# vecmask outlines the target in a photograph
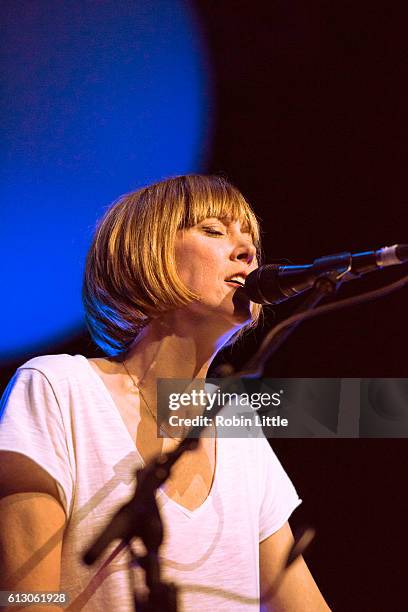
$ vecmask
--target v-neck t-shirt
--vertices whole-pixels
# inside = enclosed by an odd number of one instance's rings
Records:
[[[133,608],[132,588],[141,588],[143,573],[140,568],[129,570],[129,551],[116,539],[90,568],[82,563],[81,556],[107,525],[115,512],[133,496],[135,471],[144,463],[106,386],[83,355],[63,355],[38,356],[21,366],[11,380],[0,403],[0,449],[23,454],[49,473],[56,482],[61,502],[67,516],[62,552],[60,589],[68,594],[70,601],[69,611],[102,612],[109,610],[132,612]],[[265,438],[218,438],[215,471],[209,495],[198,509],[189,510],[170,498],[160,488],[157,499],[164,525],[164,542],[159,550],[164,580],[178,585],[179,609],[184,612],[233,610],[239,612],[259,610],[259,543],[278,530],[301,502],[292,483]],[[143,547],[136,540],[131,547],[140,554]]]

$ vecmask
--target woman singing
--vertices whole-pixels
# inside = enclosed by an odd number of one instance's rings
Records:
[[[139,569],[129,578],[127,550],[117,540],[91,568],[81,563],[82,554],[118,510],[133,494],[135,469],[175,447],[179,440],[158,436],[156,382],[158,378],[205,379],[210,363],[223,345],[248,327],[256,324],[260,308],[251,303],[239,286],[248,274],[258,266],[259,230],[254,213],[238,190],[221,177],[192,175],[165,180],[120,198],[106,213],[98,227],[87,259],[83,292],[87,323],[93,339],[107,357],[88,359],[81,355],[53,355],[34,358],[19,368],[7,388],[1,406],[0,590],[64,592],[69,596],[68,610],[132,612],[132,590],[142,588]],[[165,528],[165,538],[160,554],[165,579],[178,585],[180,611],[259,611],[261,594],[273,591],[263,609],[299,612],[315,612],[329,610],[302,558],[297,559],[287,571],[278,591],[272,589],[293,539],[288,519],[301,500],[265,438],[227,439],[214,435],[201,438],[196,450],[183,454],[157,498]]]

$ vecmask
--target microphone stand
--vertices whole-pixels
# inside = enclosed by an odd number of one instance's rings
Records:
[[[125,541],[132,558],[131,566],[140,565],[145,572],[145,581],[149,591],[147,599],[143,600],[134,592],[134,600],[135,610],[145,612],[177,612],[177,589],[175,585],[164,583],[161,579],[161,570],[159,558],[159,549],[163,539],[163,525],[155,495],[156,491],[166,480],[169,476],[173,465],[186,450],[192,450],[197,447],[199,432],[195,432],[196,437],[185,438],[173,452],[154,458],[145,467],[136,471],[136,488],[133,498],[118,510],[106,528],[85,553],[82,558],[87,565],[92,565],[114,539],[120,539]],[[146,554],[142,556],[135,555],[131,549],[131,540],[138,536],[146,547]]]
[[[177,588],[173,583],[168,584],[162,581],[159,554],[159,549],[163,540],[163,525],[155,495],[158,488],[164,484],[171,472],[172,467],[185,451],[195,449],[198,445],[198,440],[206,425],[201,425],[191,429],[187,437],[171,452],[155,458],[144,467],[136,472],[136,488],[133,498],[118,510],[107,527],[85,553],[83,559],[86,564],[91,565],[115,538],[125,541],[132,557],[131,566],[140,565],[145,572],[145,581],[149,591],[147,599],[143,600],[134,592],[134,607],[139,612],[177,612]],[[295,323],[279,333],[271,345],[261,348],[242,371],[236,373],[229,377],[233,380],[237,378],[260,376],[268,359],[295,329],[299,323]],[[348,271],[344,270],[325,274],[316,281],[315,286],[302,307],[302,311],[313,309],[324,297],[335,292],[341,277]],[[299,542],[295,542],[280,576],[278,585],[272,591],[276,592],[285,570],[301,552],[292,552],[300,549]],[[135,555],[131,549],[131,540],[138,536],[145,546],[147,553],[142,556]],[[214,417],[223,406],[217,406],[213,412]]]
[[[266,364],[270,358],[296,329],[303,319],[299,317],[299,320],[285,327],[275,335],[270,341],[267,335],[260,347],[250,360],[246,364],[242,370],[232,374],[232,378],[242,378],[249,377],[258,378],[262,376]],[[310,293],[295,312],[294,314],[304,313],[313,309],[318,305],[321,300],[335,293],[342,282],[342,277],[349,271],[346,269],[340,272],[332,272],[325,274],[317,279]]]

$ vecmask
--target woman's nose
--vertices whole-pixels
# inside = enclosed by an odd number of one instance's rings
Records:
[[[254,245],[249,242],[245,242],[235,248],[232,254],[232,260],[243,261],[249,265],[255,260],[256,256],[256,249]]]

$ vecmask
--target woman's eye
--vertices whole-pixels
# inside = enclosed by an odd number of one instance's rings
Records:
[[[206,233],[214,235],[224,236],[224,233],[220,231],[210,227],[203,227],[203,229]]]

